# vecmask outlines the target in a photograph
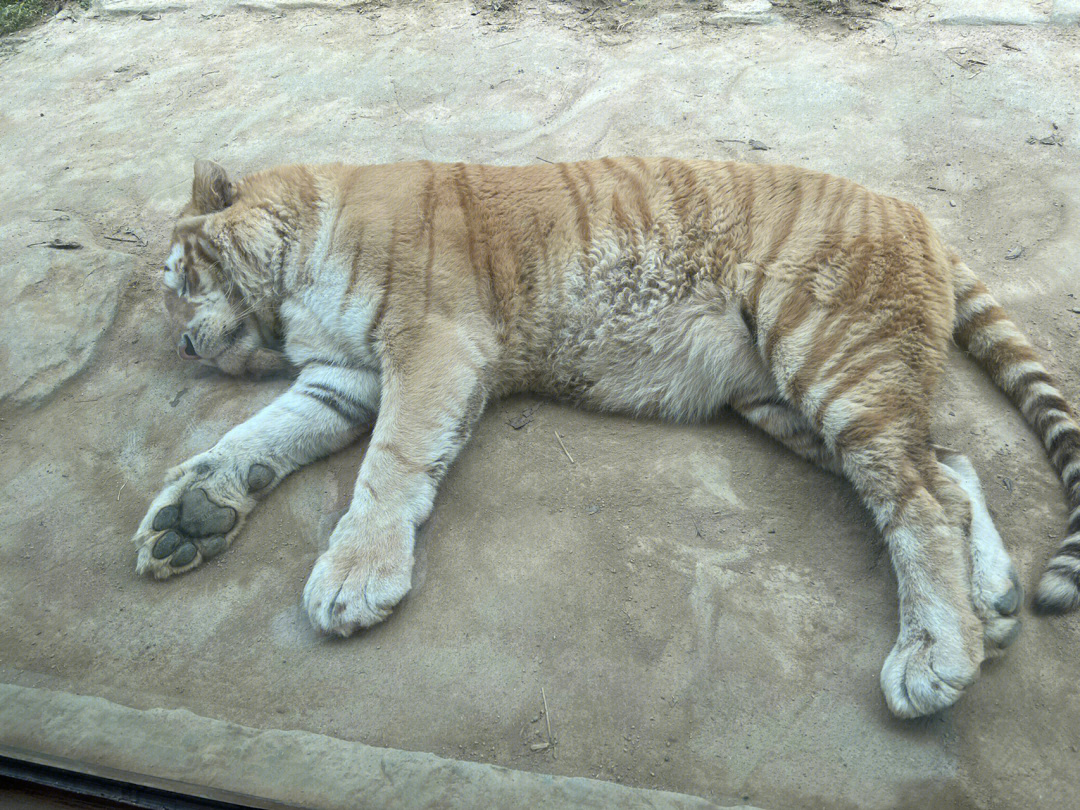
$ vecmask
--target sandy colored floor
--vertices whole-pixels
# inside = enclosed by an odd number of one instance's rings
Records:
[[[869,8],[870,17],[821,17],[755,2],[673,5],[620,20],[565,4],[353,4],[340,2],[101,3],[0,43],[0,498],[0,681],[103,698],[134,709],[180,709],[257,729],[284,729],[552,775],[579,776],[763,807],[1075,807],[1080,720],[1080,618],[1025,618],[1023,637],[953,709],[921,722],[901,722],[888,715],[876,678],[896,634],[895,579],[866,514],[846,484],[808,466],[732,417],[692,428],[586,413],[524,397],[493,406],[446,480],[420,540],[413,592],[384,626],[342,642],[316,638],[299,609],[300,588],[350,494],[363,443],[292,477],[256,512],[230,552],[193,574],[160,584],[135,577],[131,535],[168,467],[206,447],[286,385],[234,381],[180,362],[157,283],[172,218],[187,197],[192,160],[210,156],[239,173],[286,161],[431,159],[523,163],[631,153],[786,162],[839,173],[920,204],[1024,327],[1076,401],[1080,401],[1080,135],[1080,11],[1075,2],[944,2]],[[973,457],[999,528],[1030,591],[1065,527],[1061,489],[1036,439],[978,369],[956,354],[938,399],[937,440]],[[542,689],[557,747],[533,751],[546,736]],[[508,422],[531,408],[531,421],[517,430]]]

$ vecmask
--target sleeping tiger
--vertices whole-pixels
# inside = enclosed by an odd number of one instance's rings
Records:
[[[952,338],[985,367],[1038,433],[1067,490],[1070,532],[1040,582],[1034,604],[1044,611],[1069,611],[1080,601],[1080,431],[1072,410],[1031,346],[982,284],[913,206],[835,177],[791,167],[666,159],[625,158],[527,167],[434,164],[286,166],[232,180],[217,163],[196,162],[192,196],[175,226],[163,281],[194,313],[179,343],[179,354],[237,375],[296,368],[293,387],[207,450],[172,469],[135,535],[138,571],[161,579],[191,570],[230,546],[250,512],[286,475],[372,431],[349,509],[337,524],[304,589],[303,604],[316,629],[345,636],[384,619],[410,588],[415,532],[432,508],[436,487],[491,398],[525,390],[598,409],[684,421],[708,419],[726,405],[803,457],[851,481],[884,536],[899,583],[900,636],[884,664],[880,682],[890,710],[906,718],[932,713],[956,701],[987,655],[1012,643],[1019,630],[1020,586],[968,459],[932,444],[930,402]]]

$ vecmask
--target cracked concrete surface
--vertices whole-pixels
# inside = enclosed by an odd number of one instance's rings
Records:
[[[32,403],[45,399],[85,368],[116,316],[121,290],[136,262],[126,253],[101,247],[86,223],[59,209],[24,213],[9,210],[0,228],[0,256],[9,257],[0,298],[0,311],[5,313],[6,325],[0,333],[0,366],[5,370],[0,379],[0,401],[10,400],[14,404]]]
[[[940,2],[829,19],[756,3],[661,5],[621,28],[563,4],[517,4],[500,13],[459,4],[418,5],[332,2],[103,2],[0,43],[1,273],[4,283],[0,346],[0,680],[21,687],[98,697],[139,711],[178,710],[255,729],[293,731],[543,774],[582,777],[765,807],[1065,807],[1075,805],[1075,759],[1080,740],[1080,619],[1026,616],[1022,638],[950,711],[915,723],[889,717],[876,678],[896,634],[895,581],[867,517],[848,486],[806,465],[732,417],[689,428],[586,413],[543,402],[519,430],[507,423],[538,402],[522,397],[494,405],[445,482],[420,540],[413,592],[385,625],[342,642],[317,639],[302,616],[298,598],[309,568],[347,502],[364,443],[291,477],[255,512],[235,546],[195,574],[164,583],[136,578],[130,537],[168,467],[207,447],[286,385],[229,380],[180,362],[156,282],[173,216],[186,198],[193,159],[210,156],[239,173],[286,161],[431,159],[523,163],[628,153],[788,162],[841,174],[920,205],[1001,299],[1080,402],[1080,161],[1077,156],[1080,38],[1076,2]],[[1060,487],[1035,437],[979,370],[956,354],[938,396],[936,439],[973,457],[999,528],[1030,591],[1066,520]],[[546,736],[540,688],[547,694],[556,750],[532,750]],[[312,782],[334,785],[338,759]],[[79,712],[65,714],[77,751]],[[62,756],[65,735],[41,736]]]

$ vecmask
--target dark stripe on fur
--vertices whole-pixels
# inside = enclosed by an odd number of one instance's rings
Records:
[[[739,313],[750,334],[751,340],[756,347],[758,344],[758,328],[756,319],[754,315],[750,310],[748,306],[744,303],[740,308]]]
[[[362,421],[369,422],[374,420],[374,414],[372,410],[357,398],[323,383],[317,382],[310,382],[307,386],[321,391],[329,395],[335,396],[348,405],[353,411],[359,415]]]
[[[1041,394],[1032,403],[1025,403],[1025,409],[1032,413],[1033,420],[1041,420],[1048,411],[1060,411],[1067,414],[1071,413],[1070,409],[1066,401],[1058,394]]]
[[[385,269],[385,280],[382,288],[380,300],[373,319],[368,327],[365,339],[365,345],[370,345],[381,325],[386,312],[391,290],[393,275],[393,270],[396,252],[397,230],[396,221],[391,224],[391,240],[388,250],[387,263]]]
[[[429,466],[425,472],[436,484],[440,481],[446,472],[450,463],[449,454],[446,454],[438,459],[435,463]]]
[[[1048,453],[1055,464],[1058,462],[1056,456],[1063,450],[1068,451],[1068,460],[1076,456],[1080,448],[1080,429],[1073,425],[1066,422],[1067,426],[1057,432],[1047,448]],[[1064,463],[1058,469],[1063,469]],[[1063,418],[1060,422],[1065,422]]]
[[[1048,372],[1042,370],[1038,371],[1032,371],[1025,374],[1012,385],[1012,392],[1014,396],[1018,396],[1037,383],[1044,383],[1056,387],[1054,380]]]
[[[1071,581],[1076,587],[1080,588],[1080,568],[1075,568],[1063,563],[1052,563],[1046,569],[1047,573],[1054,573],[1061,576],[1066,579]]]
[[[337,390],[316,382],[306,384],[300,392],[333,410],[350,424],[359,425],[368,424],[373,421],[374,414],[360,402]]]
[[[591,244],[591,232],[588,212],[577,185],[571,177],[567,165],[563,163],[558,163],[557,168],[570,197],[575,215],[581,241],[584,248]]]
[[[1078,466],[1064,483],[1067,491],[1071,494],[1073,489],[1080,483],[1080,468]]]
[[[1066,542],[1058,551],[1055,555],[1055,557],[1071,557],[1080,560],[1080,539]]]
[[[993,304],[973,315],[961,322],[955,336],[961,347],[965,347],[977,336],[980,331],[1001,321],[1008,320],[1006,313],[999,305]],[[991,346],[1001,342],[1008,342],[1012,337],[1001,340],[995,340]]]

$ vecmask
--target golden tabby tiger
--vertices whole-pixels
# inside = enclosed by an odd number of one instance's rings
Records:
[[[985,366],[1039,434],[1069,493],[1069,536],[1040,583],[1036,604],[1047,611],[1071,609],[1080,591],[1080,427],[1030,345],[981,284],[913,206],[833,177],[796,168],[664,159],[624,158],[524,168],[420,163],[379,166],[290,166],[231,181],[216,163],[197,162],[191,201],[176,224],[163,282],[194,307],[179,353],[234,373],[260,373],[290,364],[299,370],[292,389],[208,449],[173,470],[135,535],[138,570],[162,578],[190,570],[230,545],[255,503],[291,472],[373,430],[350,508],[337,525],[304,590],[304,604],[315,627],[341,636],[382,620],[410,588],[415,529],[430,512],[438,482],[491,397],[528,390],[602,409],[682,420],[705,420],[727,405],[801,455],[848,478],[884,533],[900,585],[900,635],[882,670],[881,683],[890,709],[902,716],[924,715],[955,702],[989,651],[1009,645],[1019,630],[1020,587],[970,465],[963,456],[938,454],[931,443],[929,404],[952,338]]]

